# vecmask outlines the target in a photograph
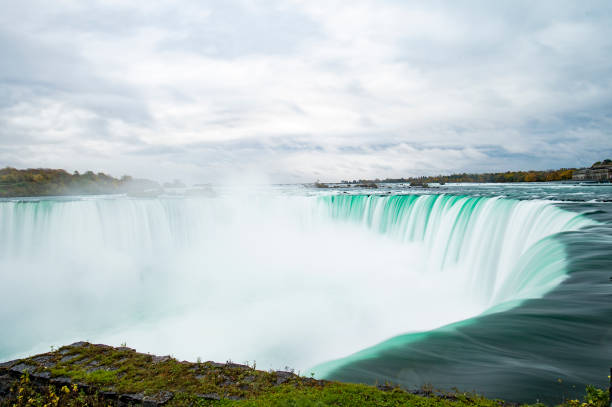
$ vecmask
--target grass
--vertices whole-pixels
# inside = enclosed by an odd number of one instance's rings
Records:
[[[415,394],[390,386],[375,387],[366,385],[323,381],[296,375],[290,372],[260,371],[248,366],[229,363],[222,364],[211,362],[181,362],[171,357],[161,357],[139,353],[126,347],[114,348],[107,346],[82,343],[76,346],[69,346],[19,361],[31,367],[29,373],[14,381],[7,398],[0,402],[0,406],[35,406],[42,407],[65,406],[92,407],[116,405],[113,401],[103,397],[101,392],[111,392],[115,394],[138,394],[157,399],[166,392],[172,392],[173,396],[165,405],[170,406],[289,406],[302,407],[337,406],[375,406],[462,407],[467,406],[498,407],[506,405],[503,401],[488,399],[477,395],[462,393],[447,394],[431,392],[425,395]],[[584,401],[568,400],[564,407],[609,407],[607,390],[588,387]],[[41,374],[65,380],[63,385],[41,385],[38,379]]]

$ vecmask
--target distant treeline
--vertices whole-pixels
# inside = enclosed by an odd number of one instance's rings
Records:
[[[370,183],[374,182],[379,183],[415,183],[419,184],[438,183],[459,183],[466,182],[489,183],[526,182],[535,182],[556,181],[571,180],[575,169],[571,168],[564,168],[558,170],[536,171],[510,171],[502,173],[488,173],[472,174],[466,173],[446,175],[400,178],[395,179],[387,178],[388,179],[341,181],[344,183]]]
[[[43,196],[81,194],[85,195],[123,193],[158,188],[160,187],[156,182],[124,176],[118,179],[103,173],[95,173],[91,171],[81,174],[76,171],[71,174],[62,169],[32,169],[20,170],[9,167],[0,170],[0,197]]]

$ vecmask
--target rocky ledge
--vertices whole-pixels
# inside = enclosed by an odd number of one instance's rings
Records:
[[[158,356],[141,353],[127,347],[115,347],[85,342],[77,342],[54,351],[23,359],[0,363],[0,405],[11,405],[19,396],[19,386],[26,380],[28,385],[41,392],[49,392],[50,384],[55,389],[54,394],[77,392],[82,396],[95,396],[95,400],[105,405],[126,406],[132,405],[155,406],[166,405],[178,395],[183,400],[188,399],[197,405],[202,401],[229,400],[239,400],[254,396],[273,387],[290,384],[296,387],[312,387],[323,386],[327,382],[299,376],[290,371],[261,371],[249,366],[235,363],[197,362],[178,361],[170,356]]]
[[[261,371],[252,366],[234,363],[196,362],[179,361],[172,357],[140,353],[128,347],[115,347],[85,342],[78,342],[50,352],[8,362],[0,363],[0,407],[55,407],[164,406],[168,407],[191,406],[225,406],[236,403],[246,407],[267,406],[380,406],[395,407],[411,405],[423,407],[509,407],[515,405],[485,398],[474,394],[455,392],[451,393],[439,392],[427,387],[416,391],[407,391],[388,384],[373,386],[320,380],[300,376],[290,371]],[[575,400],[569,400],[562,407],[609,407],[609,400],[607,390],[591,388],[583,404]]]

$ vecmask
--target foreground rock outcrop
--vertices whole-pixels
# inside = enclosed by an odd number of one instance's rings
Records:
[[[89,396],[95,395],[95,400],[118,406],[138,405],[151,406],[164,406],[179,393],[195,402],[199,400],[239,400],[255,395],[269,388],[289,383],[295,386],[323,386],[326,382],[308,378],[300,377],[292,372],[282,371],[263,372],[243,364],[207,362],[200,363],[180,362],[170,356],[158,356],[140,353],[130,348],[77,342],[54,351],[29,358],[0,363],[0,403],[9,401],[18,397],[16,389],[26,376],[28,385],[43,392],[51,385],[58,389],[77,392]]]
[[[141,353],[127,347],[114,347],[84,342],[77,342],[54,351],[22,359],[0,363],[0,407],[56,407],[60,406],[79,407],[138,406],[206,406],[238,403],[242,406],[373,406],[466,407],[500,407],[513,405],[462,392],[449,393],[437,392],[429,388],[409,392],[387,383],[374,386],[319,380],[300,376],[290,371],[262,371],[250,366],[236,363],[196,362],[179,361],[170,356],[159,356]],[[590,387],[584,403],[569,399],[562,407],[609,407],[609,399],[607,390]]]

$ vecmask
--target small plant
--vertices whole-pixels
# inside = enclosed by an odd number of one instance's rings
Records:
[[[125,341],[121,343],[120,346],[123,347],[127,347],[127,341],[126,343]]]
[[[586,388],[586,395],[583,402],[577,399],[570,399],[565,403],[571,407],[608,407],[610,404],[610,400],[609,391],[605,389],[598,388],[592,385],[588,385]]]
[[[609,392],[603,389],[597,388],[594,386],[590,385],[586,387],[586,391],[587,395],[585,401],[590,405],[601,407],[607,407],[610,405]]]

